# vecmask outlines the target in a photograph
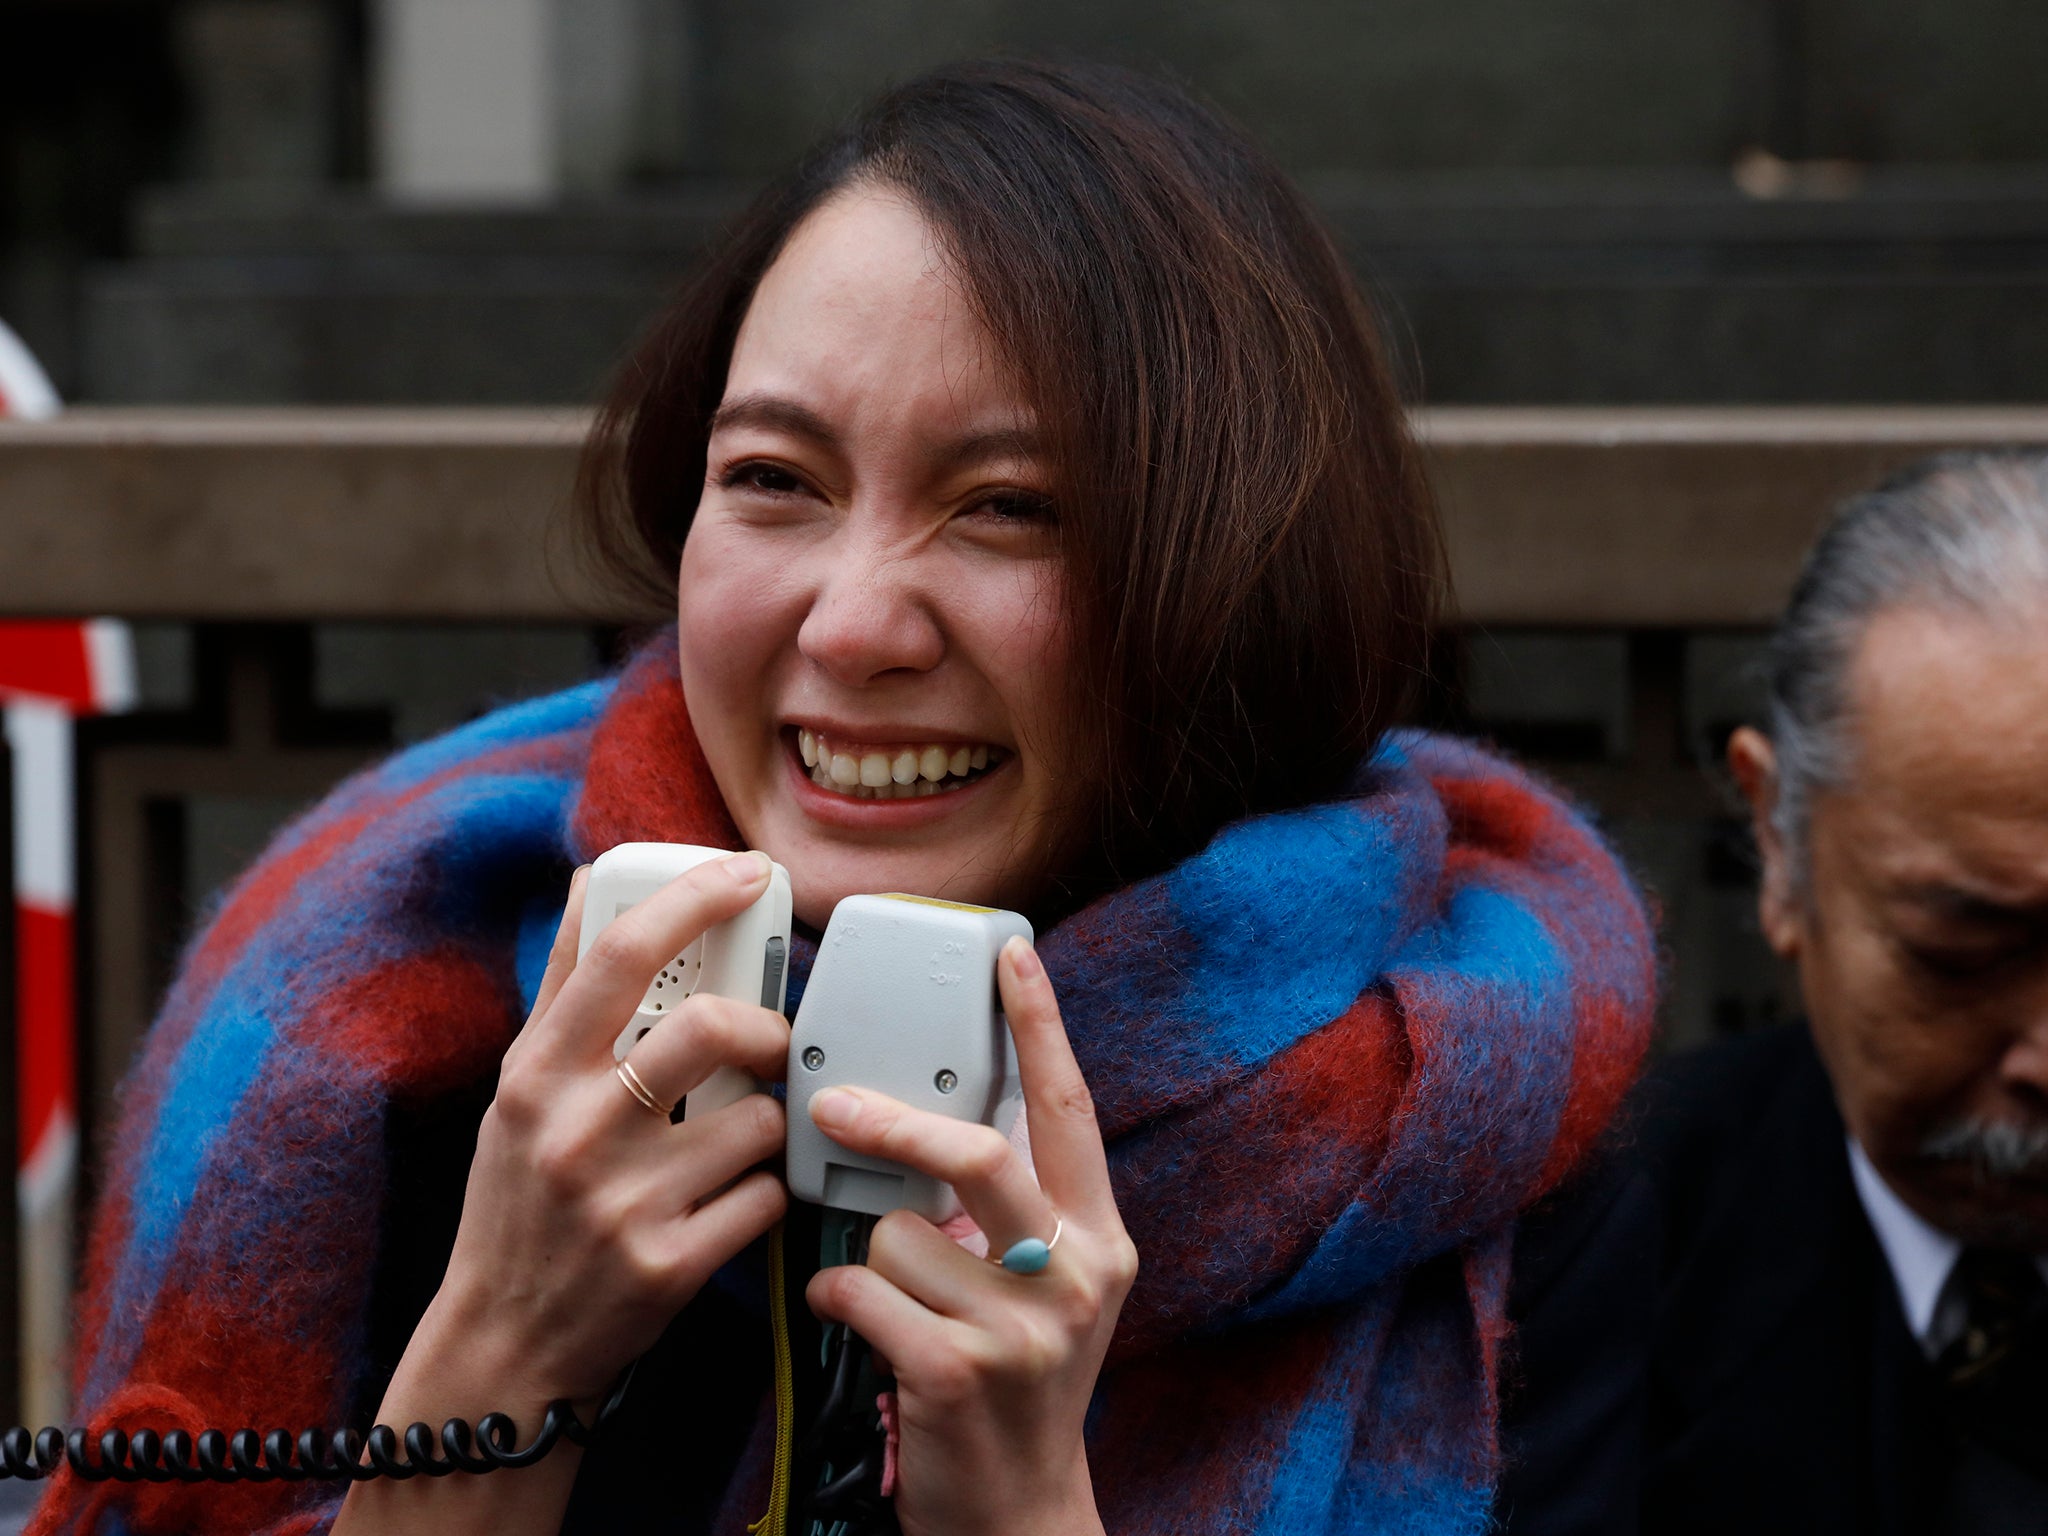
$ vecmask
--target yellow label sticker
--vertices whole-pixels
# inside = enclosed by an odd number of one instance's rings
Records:
[[[992,915],[1001,910],[986,907],[902,893],[879,893],[882,899],[886,899],[975,914]]]

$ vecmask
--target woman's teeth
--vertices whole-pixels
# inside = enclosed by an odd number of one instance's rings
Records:
[[[1001,749],[980,745],[951,745],[905,746],[886,751],[853,751],[851,744],[835,744],[808,729],[798,728],[798,747],[814,784],[859,799],[908,799],[953,792],[1004,759]]]

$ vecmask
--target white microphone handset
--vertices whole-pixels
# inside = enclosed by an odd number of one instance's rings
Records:
[[[996,960],[1008,938],[1034,936],[1028,920],[1013,912],[903,895],[862,895],[842,899],[828,922],[792,1028],[787,1084],[787,1182],[795,1198],[836,1209],[879,1215],[905,1207],[937,1223],[961,1209],[950,1185],[901,1164],[855,1153],[826,1137],[809,1116],[809,1100],[832,1085],[875,1089],[915,1107],[1010,1132],[1022,1097],[1014,1047],[997,991]]]
[[[748,909],[707,931],[668,962],[653,979],[635,1014],[614,1042],[614,1058],[622,1060],[637,1041],[693,993],[705,992],[784,1011],[792,914],[791,887],[787,869],[772,862],[769,886]],[[609,922],[699,864],[732,856],[730,850],[667,843],[623,843],[597,858],[586,886],[578,949],[579,961]],[[737,1101],[762,1086],[740,1068],[722,1067],[686,1097],[684,1118],[695,1118]]]

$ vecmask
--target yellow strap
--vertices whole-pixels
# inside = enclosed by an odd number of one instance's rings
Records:
[[[776,1438],[769,1510],[748,1528],[749,1536],[786,1536],[794,1439],[794,1388],[792,1359],[785,1305],[784,1226],[779,1221],[771,1231],[769,1293],[774,1361],[774,1383],[776,1410]]]

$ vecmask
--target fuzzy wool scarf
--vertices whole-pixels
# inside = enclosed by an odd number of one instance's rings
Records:
[[[1392,736],[1337,801],[1232,825],[1183,865],[1110,895],[1043,934],[1040,948],[1102,1118],[1120,1207],[1143,1260],[1089,1417],[1090,1463],[1109,1532],[1482,1532],[1498,1467],[1496,1386],[1513,1219],[1572,1166],[1617,1106],[1644,1049],[1654,1001],[1653,948],[1643,906],[1597,835],[1556,797],[1500,759],[1439,737]],[[672,632],[611,680],[501,711],[353,779],[287,832],[231,892],[189,951],[123,1094],[79,1308],[78,1403],[92,1425],[299,1426],[337,1423],[366,1392],[366,1319],[389,1167],[386,1115],[488,1083],[538,984],[571,866],[622,840],[665,840],[738,847],[676,685]],[[54,1478],[31,1531],[317,1533],[333,1519],[341,1492],[329,1486],[90,1485]]]

